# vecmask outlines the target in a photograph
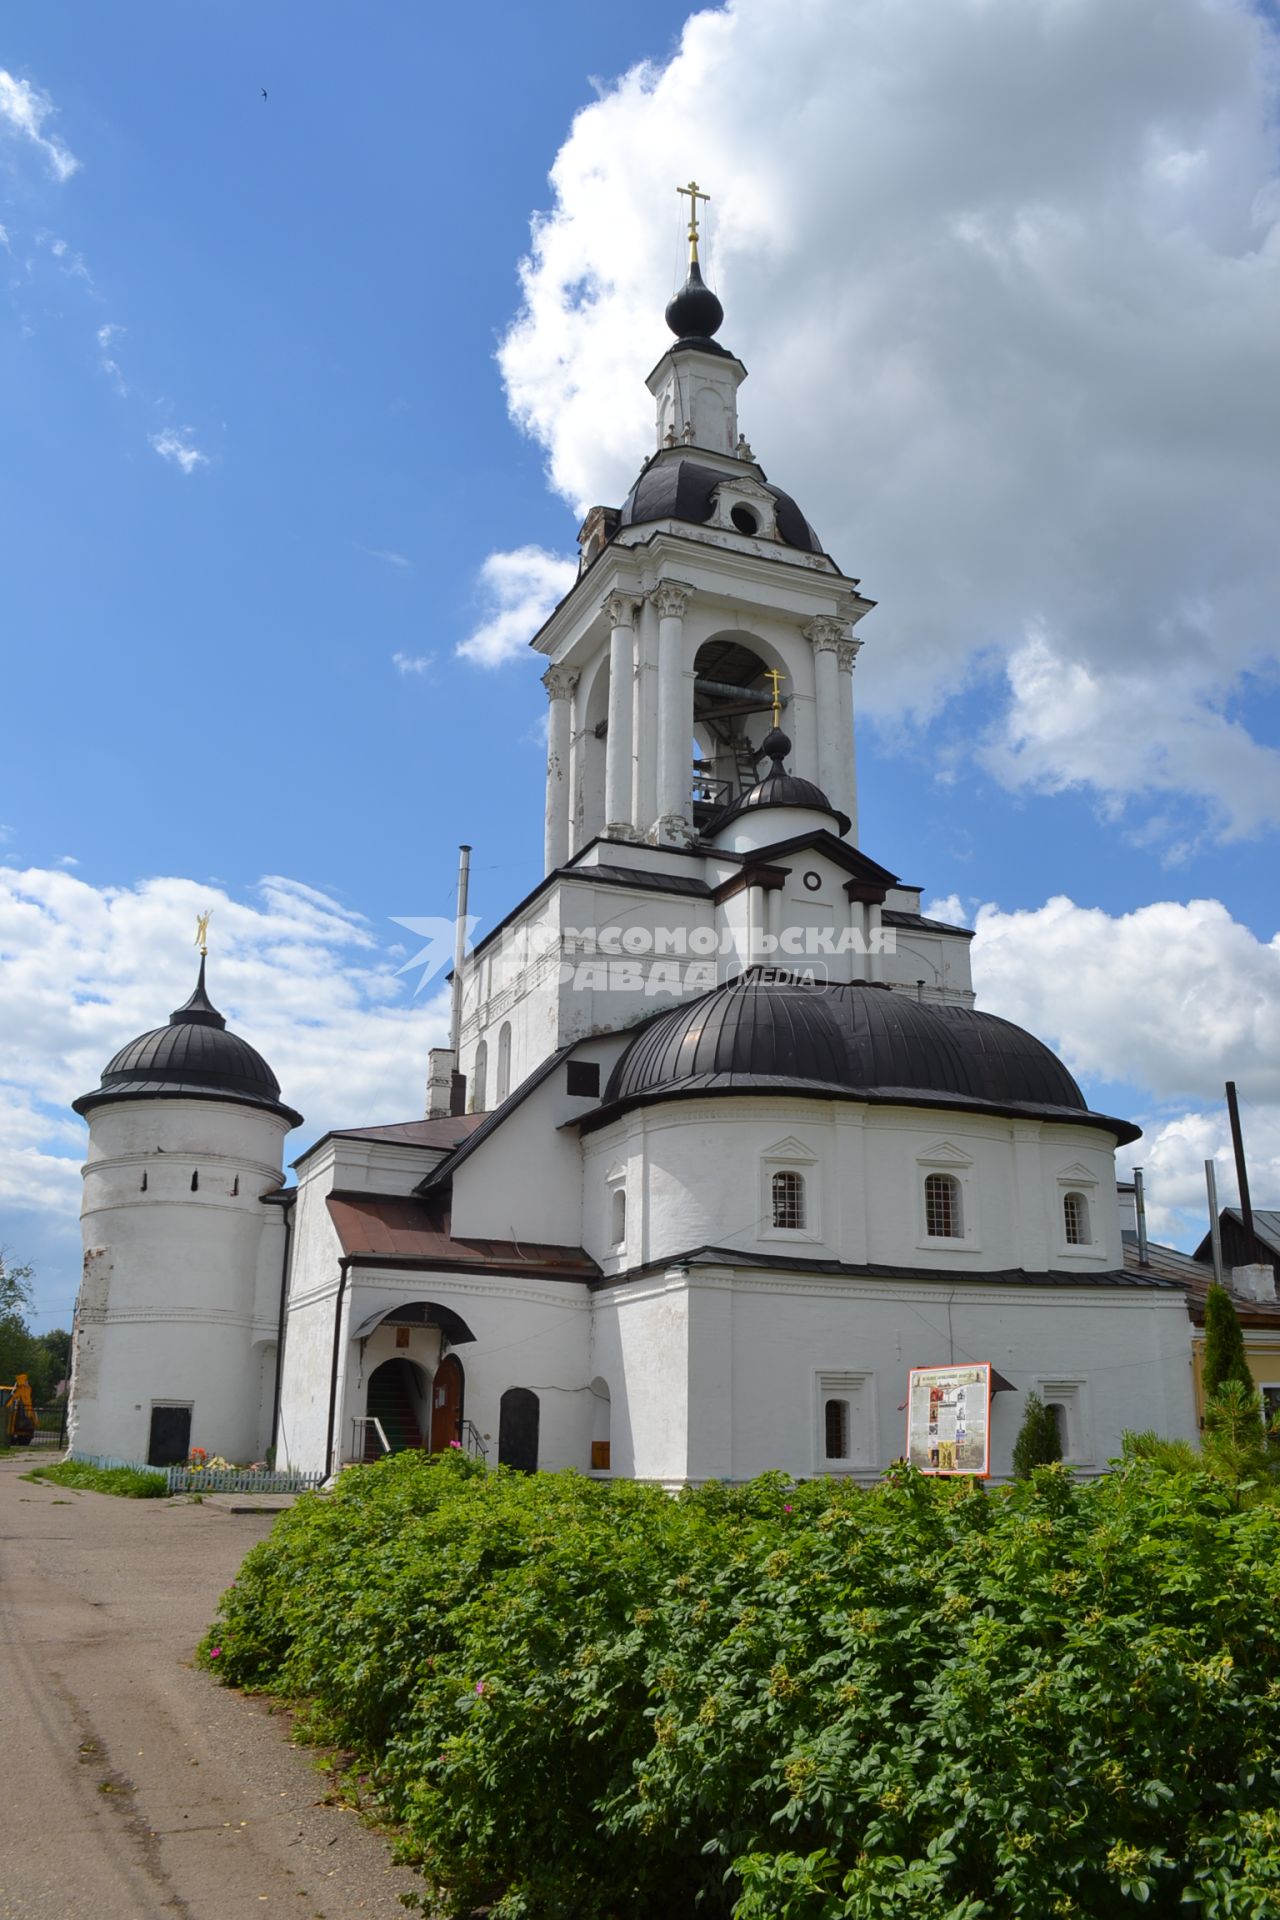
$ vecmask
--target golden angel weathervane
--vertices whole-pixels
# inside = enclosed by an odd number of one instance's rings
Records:
[[[212,910],[206,910],[202,913],[197,915],[197,923],[195,943],[199,950],[202,958],[207,957],[207,949],[208,927]]]

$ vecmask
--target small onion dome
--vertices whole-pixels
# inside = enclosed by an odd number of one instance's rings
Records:
[[[691,261],[686,284],[672,298],[665,310],[666,323],[681,345],[698,345],[723,354],[725,349],[714,343],[712,338],[723,323],[724,313],[720,299],[704,284],[697,259]]]
[[[1064,1064],[1037,1038],[995,1015],[945,1004],[929,1004],[870,982],[806,986],[771,969],[755,969],[691,1002],[659,1013],[642,1026],[614,1067],[598,1117],[604,1123],[617,1108],[681,1096],[787,1093],[915,1107],[940,1107],[1101,1127],[1125,1143],[1140,1137],[1141,1130],[1124,1121],[1093,1113]]]
[[[772,762],[768,771],[710,822],[703,836],[710,838],[747,810],[768,807],[795,807],[826,813],[839,823],[840,835],[847,833],[851,825],[850,818],[838,810],[816,784],[788,772],[782,764],[792,749],[791,739],[780,729],[774,727],[765,738],[761,752]]]
[[[107,1103],[144,1098],[200,1098],[232,1102],[264,1109],[287,1119],[291,1127],[302,1124],[302,1116],[281,1101],[278,1081],[263,1057],[243,1039],[227,1030],[225,1019],[208,998],[205,979],[206,963],[202,956],[196,988],[186,1003],[172,1013],[168,1025],[137,1037],[115,1055],[104,1070],[99,1088],[77,1099],[72,1106],[82,1116]]]

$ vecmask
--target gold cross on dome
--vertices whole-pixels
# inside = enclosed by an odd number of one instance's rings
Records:
[[[212,909],[197,915],[197,922],[196,935],[194,944],[198,947],[202,958],[207,956],[207,949],[208,927]]]
[[[690,200],[690,222],[688,234],[691,263],[698,263],[698,200],[708,202],[711,196],[700,189],[696,180],[691,179],[687,186],[679,186],[677,190],[678,194],[688,196]]]
[[[772,724],[775,729],[780,726],[781,718],[781,701],[780,688],[785,676],[778,668],[766,670],[764,676],[770,683],[773,703]]]

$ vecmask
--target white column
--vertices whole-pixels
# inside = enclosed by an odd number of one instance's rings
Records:
[[[633,835],[632,800],[634,754],[633,729],[634,634],[633,630],[634,596],[622,591],[610,593],[602,603],[610,623],[610,667],[606,753],[605,835],[616,838],[629,838]]]
[[[804,633],[814,649],[818,755],[817,782],[833,806],[844,810],[842,795],[845,782],[845,764],[840,735],[841,724],[838,649],[844,642],[848,631],[846,623],[832,617],[820,617],[805,625]]]
[[[684,845],[691,839],[690,819],[692,770],[691,765],[693,719],[685,670],[683,619],[693,588],[683,583],[664,580],[653,591],[651,597],[659,618],[658,645],[659,715],[657,816],[654,839]]]
[[[658,757],[658,701],[657,612],[647,599],[639,609],[636,628],[636,672],[634,728],[636,746],[632,817],[636,830],[643,835],[650,833],[657,815]]]
[[[571,737],[571,697],[579,675],[573,669],[553,665],[541,676],[549,701],[547,745],[547,780],[545,822],[545,871],[549,873],[567,860],[570,848],[570,814],[571,792],[570,761]]]
[[[848,838],[856,846],[858,838],[856,759],[854,735],[853,674],[857,654],[863,644],[860,640],[844,639],[837,646],[839,728],[843,758],[842,797],[830,796],[836,805],[849,815],[851,822]]]
[[[866,934],[868,949],[866,979],[871,982],[883,981],[884,969],[884,958],[880,945],[883,935],[882,909],[880,903],[868,902],[866,912]]]

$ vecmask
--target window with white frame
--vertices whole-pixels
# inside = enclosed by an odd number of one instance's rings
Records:
[[[821,1372],[816,1377],[816,1408],[815,1463],[817,1470],[835,1473],[874,1471],[878,1465],[873,1380],[869,1371]]]
[[[1088,1197],[1082,1192],[1073,1188],[1065,1193],[1062,1200],[1064,1236],[1067,1246],[1087,1246],[1092,1244]]]
[[[805,1182],[803,1174],[793,1169],[779,1169],[773,1173],[771,1183],[772,1223],[775,1229],[786,1231],[802,1230],[806,1227]]]
[[[496,1084],[496,1102],[500,1104],[505,1101],[510,1092],[512,1031],[510,1021],[504,1021],[500,1028],[498,1038]]]
[[[476,1048],[473,1065],[471,1097],[471,1111],[482,1112],[486,1110],[487,1080],[487,1042],[481,1039]]]
[[[954,1174],[935,1172],[927,1173],[924,1184],[925,1228],[927,1237],[962,1239],[964,1234],[962,1192],[959,1180]]]
[[[612,1186],[610,1198],[610,1240],[614,1248],[621,1248],[626,1242],[626,1218],[627,1208],[625,1187],[619,1183]]]
[[[812,1149],[796,1136],[787,1136],[762,1152],[759,1164],[760,1235],[764,1238],[793,1238],[816,1242],[821,1236],[819,1162]]]

